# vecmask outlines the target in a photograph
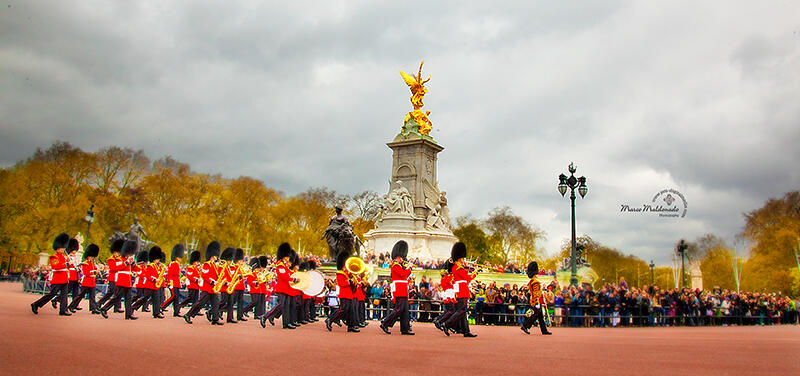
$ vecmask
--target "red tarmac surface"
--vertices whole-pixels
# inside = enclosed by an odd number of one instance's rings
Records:
[[[521,374],[578,375],[757,375],[799,375],[800,369],[800,326],[765,327],[553,329],[554,336],[525,335],[516,327],[471,327],[480,337],[470,339],[455,335],[448,338],[429,324],[413,323],[416,336],[401,336],[396,326],[392,335],[384,335],[373,322],[360,333],[349,333],[335,326],[333,333],[327,332],[322,321],[292,331],[280,329],[279,325],[262,329],[255,320],[213,328],[202,316],[196,317],[192,326],[177,318],[154,319],[146,313],[138,313],[139,321],[124,321],[121,314],[111,314],[108,320],[89,314],[87,306],[72,317],[59,317],[49,304],[33,316],[29,307],[38,295],[23,293],[19,283],[0,283],[0,374],[5,375],[185,375],[316,374],[387,375],[435,374],[440,375],[496,374],[505,376]]]

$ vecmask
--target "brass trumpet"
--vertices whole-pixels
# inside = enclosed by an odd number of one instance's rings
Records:
[[[467,267],[472,270],[473,273],[486,273],[491,271],[487,270],[485,266],[479,264],[475,261],[471,260],[465,260],[464,262]]]
[[[216,293],[220,293],[225,283],[222,281],[224,272],[227,268],[227,262],[223,260],[218,260],[216,264],[218,265],[222,264],[222,268],[218,274],[218,278],[213,287],[213,291],[216,295]]]
[[[231,281],[228,285],[226,292],[231,295],[235,290],[235,286],[240,282],[242,278],[247,276],[253,274],[252,269],[249,265],[245,264],[241,265],[236,274],[232,277]]]

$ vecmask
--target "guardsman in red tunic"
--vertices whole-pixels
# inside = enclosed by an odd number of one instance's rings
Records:
[[[527,265],[526,275],[531,279],[528,284],[528,288],[530,293],[530,303],[532,310],[532,314],[527,316],[520,329],[527,334],[530,334],[528,329],[535,323],[538,322],[542,335],[552,335],[547,329],[543,316],[542,308],[544,301],[540,282],[535,278],[538,274],[538,264],[534,261]]]
[[[220,309],[227,312],[227,323],[237,323],[233,318],[234,294],[227,292],[235,273],[237,273],[239,266],[233,262],[235,257],[236,251],[234,248],[230,247],[223,251],[220,258],[226,263],[226,267],[223,269],[221,281],[222,279],[225,285],[222,287],[221,294],[221,304]]]
[[[52,299],[57,298],[60,304],[59,315],[66,316],[70,316],[67,307],[67,296],[68,274],[67,257],[65,251],[70,239],[66,233],[61,233],[54,239],[53,248],[57,253],[48,257],[48,265],[51,271],[49,276],[50,290],[39,299],[31,304],[31,309],[34,314],[38,314],[38,309],[40,308]]]
[[[465,258],[467,254],[466,246],[462,242],[457,242],[453,247],[451,251],[451,258],[455,264],[453,268],[453,276],[457,302],[454,308],[453,314],[441,325],[443,332],[449,336],[449,330],[456,331],[460,330],[464,337],[477,337],[477,335],[470,332],[467,319],[467,315],[469,310],[469,300],[471,296],[468,283],[476,277],[475,273],[470,272],[466,263]]]
[[[164,301],[161,306],[162,311],[171,304],[173,307],[173,317],[181,317],[180,313],[181,303],[179,296],[179,292],[181,288],[181,268],[180,259],[182,259],[185,253],[185,249],[183,244],[178,244],[173,247],[170,257],[171,261],[166,271],[166,281],[171,293],[170,298]]]
[[[244,316],[244,297],[246,276],[239,274],[237,281],[234,287],[233,302],[236,306],[236,321],[248,321]],[[237,273],[241,273],[244,262],[244,251],[237,247],[234,260]]]
[[[250,304],[245,307],[243,314],[247,314],[250,310],[254,310],[254,318],[259,319],[265,314],[266,308],[265,302],[266,284],[266,280],[260,280],[259,277],[265,277],[263,269],[267,266],[267,260],[266,256],[252,257],[249,264],[253,273],[246,277],[246,283],[251,299]]]
[[[214,285],[219,282],[220,274],[222,267],[217,265],[217,261],[220,254],[221,244],[216,241],[212,241],[208,246],[206,250],[206,257],[207,261],[202,266],[200,271],[202,283],[201,286],[202,293],[196,304],[183,316],[185,321],[190,324],[192,323],[191,319],[198,314],[199,310],[207,304],[210,304],[211,325],[224,325],[220,322],[219,301],[219,296],[214,291]]]
[[[317,302],[316,301],[317,297],[313,296],[308,296],[307,306],[306,310],[307,314],[307,321],[311,322],[315,322],[320,321],[316,317],[316,306]],[[317,266],[316,261],[312,260],[308,260],[309,270],[316,270]],[[305,293],[303,297],[306,297]]]
[[[363,272],[362,274],[354,277],[356,284],[356,289],[354,295],[356,321],[357,321],[359,327],[363,328],[367,326],[366,319],[366,305],[365,282],[364,278],[365,274]]]
[[[300,307],[299,302],[302,297],[302,291],[295,288],[290,285],[288,294],[289,296],[288,305],[291,309],[288,310],[289,317],[285,317],[284,320],[288,320],[294,327],[300,327],[301,323],[299,321],[300,314],[299,316]],[[301,264],[299,256],[296,251],[292,249],[290,258],[291,262],[290,268],[293,275],[299,271],[300,264]]]
[[[353,315],[353,302],[354,292],[351,277],[346,268],[346,262],[350,255],[348,252],[341,252],[337,257],[337,265],[336,284],[338,291],[339,306],[330,315],[325,321],[326,327],[329,331],[332,331],[332,322],[340,326],[343,320],[348,327],[347,332],[359,332],[357,325],[356,319]]]
[[[452,273],[453,263],[448,259],[442,266],[441,272],[442,276],[440,282],[442,294],[442,299],[443,311],[434,321],[435,328],[442,330],[441,324],[446,321],[453,312],[453,310],[455,303],[455,294],[453,284],[453,278]]]
[[[135,263],[134,256],[138,247],[138,243],[132,240],[124,241],[121,252],[123,260],[121,268],[117,270],[115,290],[114,296],[100,309],[100,313],[104,318],[108,318],[107,313],[108,309],[117,304],[124,298],[125,302],[125,320],[135,320],[138,318],[133,315],[131,289],[133,285],[132,269]]]
[[[94,262],[99,253],[99,247],[95,244],[90,244],[87,248],[83,255],[85,261],[80,265],[81,271],[81,276],[80,281],[81,289],[79,293],[72,301],[69,307],[70,311],[75,312],[84,296],[88,294],[89,298],[89,306],[92,314],[99,314],[99,310],[95,300],[96,286],[96,275],[98,271]]]
[[[147,264],[149,261],[149,255],[148,251],[141,251],[136,254],[136,264],[132,266],[132,272],[133,286],[137,289],[132,303],[132,307],[134,311],[138,310],[142,308],[144,312],[150,312],[147,305],[151,296],[147,291]]]
[[[121,256],[121,250],[125,240],[119,239],[112,243],[110,249],[111,257],[107,259],[107,262],[106,291],[102,298],[97,303],[98,307],[103,306],[109,299],[113,298],[115,291],[116,278],[118,270],[122,269],[125,260]],[[115,308],[115,313],[121,313],[121,305],[119,302]]]
[[[274,292],[278,294],[278,303],[266,314],[261,317],[260,323],[263,328],[268,320],[274,326],[274,319],[279,316],[283,315],[283,329],[296,329],[292,323],[289,312],[290,294],[290,284],[293,280],[291,269],[291,246],[287,243],[283,243],[277,248],[275,269],[276,279],[276,284]]]
[[[391,269],[391,279],[392,277],[391,290],[394,304],[393,309],[382,321],[380,325],[381,330],[387,334],[392,334],[389,330],[399,318],[401,329],[401,334],[406,335],[415,335],[411,332],[410,321],[410,315],[408,297],[408,279],[411,273],[412,269],[405,261],[408,250],[408,245],[405,241],[401,240],[394,245],[391,255],[393,262]]]
[[[189,266],[186,267],[185,273],[187,284],[188,297],[180,303],[180,309],[190,304],[195,305],[199,299],[200,285],[202,280],[200,277],[200,266],[201,256],[199,251],[193,251],[190,255]]]
[[[134,311],[141,305],[151,303],[152,305],[152,314],[154,318],[160,319],[164,317],[160,312],[159,295],[158,297],[159,288],[157,285],[161,273],[160,261],[162,253],[161,248],[157,246],[153,246],[148,253],[148,259],[150,263],[143,266],[140,278],[144,280],[143,286],[144,294],[144,298],[137,301],[134,307]]]
[[[66,247],[68,274],[68,285],[67,290],[69,295],[71,295],[73,300],[75,299],[80,289],[80,286],[78,278],[78,269],[81,264],[77,261],[78,257],[77,254],[80,248],[80,244],[78,240],[74,238],[69,240],[67,248]],[[78,306],[78,310],[83,309]]]

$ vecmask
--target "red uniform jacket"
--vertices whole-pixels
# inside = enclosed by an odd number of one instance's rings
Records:
[[[391,286],[391,290],[393,298],[400,297],[408,297],[408,278],[411,273],[411,269],[407,269],[403,268],[402,264],[394,262],[391,268],[391,275],[392,281]]]
[[[289,285],[293,278],[292,276],[292,272],[283,262],[279,262],[276,266],[275,272],[277,279],[275,288],[273,292],[279,293],[290,294],[292,289]]]
[[[245,289],[245,280],[246,278],[240,275],[239,282],[235,285],[234,290],[237,291],[244,291]],[[235,266],[234,273],[235,271],[239,271],[241,270],[241,266],[237,264]]]
[[[471,294],[468,286],[470,281],[475,278],[475,275],[470,274],[468,270],[458,265],[453,267],[453,274],[454,284],[456,292],[456,298],[465,298],[469,299],[471,296]]]
[[[119,262],[121,265],[117,271],[116,278],[116,286],[129,288],[133,286],[133,264],[129,264],[127,260],[120,260]]]
[[[254,275],[250,275],[246,277],[247,284],[249,288],[251,294],[264,294],[266,291],[266,283],[259,283],[257,277]]]
[[[444,294],[443,301],[445,303],[455,303],[455,296],[453,282],[453,277],[450,273],[441,278],[440,285],[441,283],[441,288]]]
[[[146,266],[146,271],[143,273],[145,281],[144,287],[153,290],[157,288],[155,283],[159,276],[159,271],[160,269],[158,265],[152,263]]]
[[[78,275],[77,271],[79,266],[77,265],[72,265],[72,263],[68,262],[67,269],[68,267],[68,280],[71,281],[78,281]],[[69,257],[68,260],[70,260]]]
[[[177,261],[172,261],[168,266],[166,275],[167,281],[170,287],[175,288],[180,288],[181,284],[180,280],[181,270],[180,263]]]
[[[94,272],[96,269],[95,265],[93,261],[87,261],[81,264],[81,273],[82,275],[80,283],[82,287],[96,287],[96,284]]]
[[[147,264],[137,264],[132,266],[133,275],[136,279],[135,282],[135,288],[146,288],[147,276],[146,277],[147,271]]]
[[[116,283],[117,271],[122,268],[124,261],[122,258],[112,256],[112,257],[107,260],[107,268],[108,272],[107,281]]]
[[[188,281],[187,289],[200,289],[200,285],[199,282],[201,281],[200,277],[200,273],[196,266],[188,266],[186,269],[186,277]]]
[[[339,289],[338,296],[341,299],[353,299],[354,295],[350,284],[349,277],[348,273],[341,270],[337,272],[336,279],[337,285]]]
[[[213,293],[213,286],[219,276],[219,271],[216,265],[215,266],[213,262],[209,261],[202,265],[201,271],[202,284],[201,288],[203,292]]]
[[[358,301],[360,302],[365,300],[365,296],[364,291],[362,285],[362,281],[359,277],[355,277],[357,284],[356,290],[355,290],[354,294],[354,298]]]
[[[58,253],[49,256],[49,265],[51,269],[50,284],[64,284],[68,283],[68,278],[67,259],[65,255]]]

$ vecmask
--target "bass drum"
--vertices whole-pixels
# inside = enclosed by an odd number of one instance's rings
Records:
[[[310,278],[310,283],[307,288],[303,289],[303,294],[310,296],[320,296],[323,294],[325,287],[325,279],[324,275],[320,272],[315,270],[312,270],[307,272]]]

